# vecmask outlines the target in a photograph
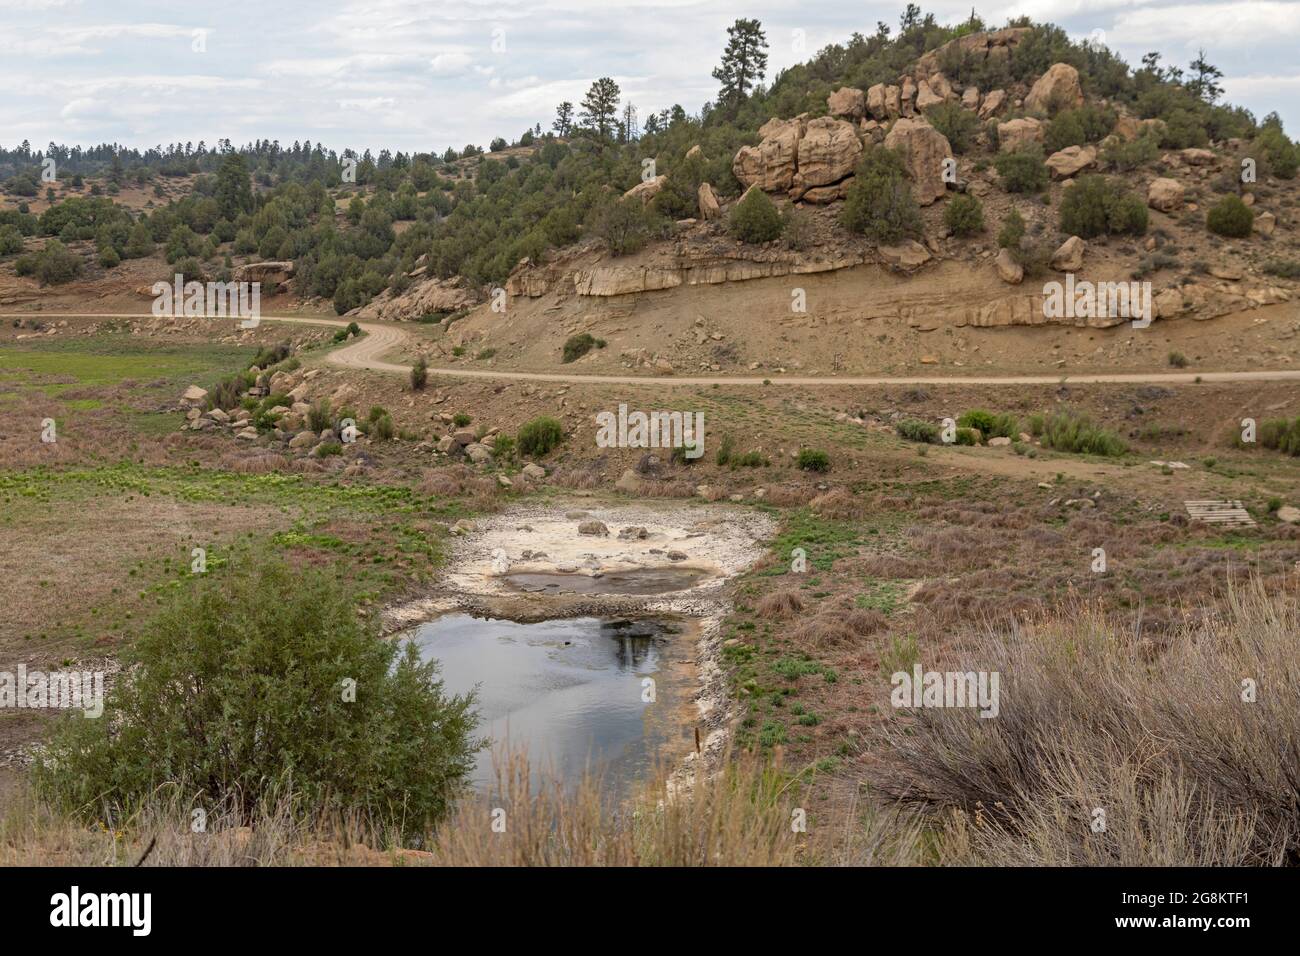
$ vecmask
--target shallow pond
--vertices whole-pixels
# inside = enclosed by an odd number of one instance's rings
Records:
[[[607,620],[589,617],[525,623],[455,614],[446,615],[419,626],[412,637],[424,658],[437,658],[447,690],[459,694],[478,687],[479,735],[527,749],[534,771],[553,771],[567,783],[576,783],[588,767],[602,773],[602,790],[623,793],[658,761],[679,757],[691,728],[688,706],[694,671],[692,635],[680,625],[647,620]],[[475,788],[488,793],[495,782],[491,749],[480,754],[471,780]],[[654,702],[646,701],[646,678],[653,679]]]

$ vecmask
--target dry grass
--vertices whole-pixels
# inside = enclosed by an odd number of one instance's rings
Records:
[[[884,731],[888,746],[882,792],[929,809],[945,822],[963,854],[998,863],[1148,865],[1267,865],[1300,860],[1300,711],[1293,705],[1300,693],[1300,660],[1294,652],[1300,614],[1291,595],[1268,596],[1259,584],[1230,594],[1224,613],[1185,624],[1163,652],[1102,613],[1081,608],[1001,633],[987,631],[963,652],[962,670],[998,671],[1002,678],[999,716],[983,720],[971,709],[918,709],[890,723]],[[1243,702],[1242,680],[1255,680],[1259,698]],[[1097,809],[1105,810],[1105,831],[1092,832]]]

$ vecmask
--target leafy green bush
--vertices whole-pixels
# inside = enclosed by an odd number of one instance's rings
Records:
[[[964,154],[970,149],[979,127],[978,117],[973,111],[963,108],[958,102],[946,102],[932,107],[925,111],[925,116],[931,126],[946,137],[955,154]]]
[[[310,429],[318,434],[326,429],[331,428],[333,424],[331,406],[329,398],[321,398],[312,404],[307,414],[307,424]]]
[[[544,456],[560,444],[564,436],[562,423],[547,415],[530,420],[521,426],[517,434],[516,441],[520,454],[528,456]]]
[[[15,272],[21,276],[31,276],[37,279],[42,286],[66,283],[77,277],[82,272],[83,264],[81,257],[71,251],[58,239],[50,239],[41,250],[24,254],[15,261]]]
[[[1098,141],[1113,129],[1116,121],[1116,113],[1108,108],[1090,104],[1061,111],[1049,122],[1045,134],[1045,152],[1053,153],[1071,146],[1082,145]]]
[[[1081,176],[1073,187],[1066,190],[1060,206],[1060,228],[1063,233],[1087,239],[1106,234],[1141,234],[1146,231],[1148,220],[1147,205],[1118,181],[1094,174]]]
[[[1042,437],[1043,445],[1056,450],[1116,457],[1126,453],[1127,447],[1123,440],[1112,432],[1094,424],[1086,417],[1063,411],[1051,415],[1045,422]]]
[[[978,198],[968,194],[960,194],[953,198],[947,205],[944,211],[944,222],[954,236],[968,237],[984,230],[983,206]]]
[[[970,428],[977,429],[985,440],[996,437],[1016,438],[1019,434],[1019,423],[1015,416],[1008,413],[997,414],[981,409],[974,409],[964,413],[957,420],[958,428]]]
[[[1282,451],[1293,456],[1300,456],[1300,417],[1293,420],[1280,419],[1263,421],[1260,425],[1257,437],[1261,447]],[[1237,444],[1241,447],[1240,434],[1236,433]]]
[[[568,337],[563,346],[562,357],[562,363],[570,363],[586,354],[593,348],[603,348],[606,344],[604,340],[598,339],[585,332]]]
[[[454,414],[452,419],[453,425],[458,428],[463,428],[471,424],[472,418],[468,413],[459,412]]]
[[[425,356],[422,353],[417,359],[410,371],[410,383],[412,390],[420,391],[426,388],[428,379],[428,364]]]
[[[23,236],[16,226],[10,224],[0,225],[0,256],[8,255],[22,251],[24,247]]]
[[[1206,220],[1207,228],[1215,234],[1227,237],[1240,238],[1248,237],[1253,231],[1254,212],[1239,196],[1230,194],[1222,198],[1209,209]]]
[[[1043,152],[1038,146],[1032,146],[998,154],[994,161],[994,165],[1004,189],[1011,193],[1036,193],[1046,188],[1050,179],[1050,173],[1045,164]]]
[[[1266,262],[1262,268],[1265,273],[1283,278],[1300,279],[1300,261],[1294,260],[1273,259]]]
[[[1146,132],[1129,141],[1119,139],[1107,145],[1101,152],[1101,161],[1119,171],[1126,172],[1154,162],[1159,155],[1159,146],[1155,136]]]
[[[841,215],[841,223],[849,230],[879,242],[887,243],[918,234],[922,225],[919,208],[905,180],[903,160],[893,151],[876,145],[868,150],[857,168],[854,180],[849,188]]]
[[[798,453],[797,464],[801,470],[823,473],[829,471],[831,465],[829,456],[824,450],[804,448]]]
[[[109,693],[102,720],[73,716],[58,728],[34,774],[40,792],[57,805],[92,819],[120,819],[154,795],[160,785],[170,784],[202,806],[230,806],[247,822],[292,792],[303,815],[357,812],[378,826],[416,837],[441,821],[462,789],[480,743],[472,739],[474,695],[445,695],[435,662],[422,663],[414,645],[381,640],[374,621],[361,619],[347,581],[326,570],[292,568],[278,558],[240,562],[239,570],[204,576],[179,588],[129,651],[129,661]]]
[[[764,191],[758,188],[751,188],[731,211],[728,224],[728,230],[733,237],[745,243],[762,243],[776,239],[781,235],[784,224],[778,210]]]
[[[1254,149],[1263,156],[1265,167],[1280,179],[1294,179],[1300,166],[1300,146],[1290,141],[1280,127],[1266,122],[1259,135],[1254,142]]]
[[[589,233],[604,241],[615,257],[635,252],[642,248],[656,232],[656,221],[638,197],[608,200],[593,207],[586,223]]]
[[[898,434],[904,439],[929,444],[939,444],[941,440],[941,431],[938,425],[926,421],[914,419],[905,419],[898,422],[895,427]]]
[[[1013,249],[1018,249],[1026,233],[1026,224],[1021,214],[1016,208],[1012,207],[1007,214],[998,233],[997,242],[1000,248]]]

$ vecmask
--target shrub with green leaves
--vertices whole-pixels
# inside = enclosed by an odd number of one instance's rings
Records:
[[[1126,172],[1154,162],[1160,156],[1157,138],[1152,134],[1145,132],[1129,141],[1118,138],[1103,148],[1100,156],[1102,163],[1119,171]]]
[[[1141,235],[1146,231],[1148,220],[1147,204],[1130,191],[1122,182],[1099,175],[1085,175],[1078,178],[1074,187],[1066,190],[1060,206],[1060,228],[1062,233],[1087,239],[1106,234],[1126,234]]]
[[[593,348],[603,348],[605,344],[603,340],[595,338],[589,333],[585,332],[571,336],[565,341],[562,351],[562,363],[570,363],[585,355]]]
[[[954,236],[967,237],[980,232],[984,229],[983,207],[979,199],[973,195],[961,194],[953,198],[947,205],[944,211],[944,222]]]
[[[1300,167],[1300,145],[1291,142],[1279,125],[1274,125],[1266,121],[1253,144],[1254,150],[1262,156],[1266,168],[1279,178],[1288,180],[1295,178]]]
[[[939,426],[931,422],[914,419],[905,419],[898,422],[895,428],[900,437],[908,440],[930,444],[939,444],[941,440],[941,432]]]
[[[70,281],[82,273],[83,261],[80,256],[72,252],[58,239],[50,239],[40,250],[24,254],[15,261],[15,272],[21,276],[33,276],[42,286],[62,284]]]
[[[587,230],[593,235],[603,240],[615,257],[635,252],[642,248],[656,232],[656,219],[638,197],[606,200],[593,207],[587,218]]]
[[[1212,232],[1223,237],[1243,238],[1251,235],[1253,228],[1254,212],[1238,195],[1227,195],[1214,204],[1208,211],[1206,220],[1207,228]]]
[[[1046,188],[1050,179],[1050,173],[1045,164],[1043,152],[1038,146],[1030,146],[1007,152],[1000,153],[994,160],[994,165],[1004,189],[1011,193],[1037,193]]]
[[[763,243],[780,237],[784,226],[783,220],[772,201],[762,189],[751,187],[731,211],[728,223],[728,230],[733,237],[745,243]]]
[[[24,247],[23,236],[16,226],[10,224],[0,225],[0,256],[8,255],[22,251]]]
[[[849,230],[879,242],[888,243],[917,235],[922,227],[919,208],[906,181],[903,161],[895,151],[879,146],[869,148],[857,168],[854,180],[849,188],[841,215],[841,223]]]
[[[1127,452],[1127,444],[1113,432],[1092,423],[1087,417],[1066,411],[1052,414],[1043,425],[1042,444],[1055,450],[1115,457],[1121,456]]]
[[[381,640],[375,622],[360,616],[348,580],[328,570],[290,567],[279,558],[258,558],[181,584],[128,653],[128,661],[108,695],[102,719],[72,716],[57,729],[34,773],[39,791],[56,805],[92,819],[122,819],[167,784],[205,806],[228,806],[247,822],[291,793],[303,815],[357,813],[376,826],[414,837],[439,824],[463,789],[476,753],[474,695],[446,695],[434,662],[422,662],[414,644]]]
[[[925,111],[925,116],[932,127],[946,137],[954,153],[962,154],[968,151],[973,144],[979,125],[978,117],[973,111],[963,108],[959,103],[950,101],[932,107]]]
[[[420,391],[426,388],[428,379],[428,364],[425,356],[422,353],[417,359],[410,371],[410,383],[412,390]]]
[[[997,239],[999,247],[1013,250],[1018,249],[1026,233],[1026,224],[1021,214],[1016,208],[1012,207],[1004,218]]]
[[[1117,118],[1115,112],[1110,108],[1090,104],[1061,111],[1049,122],[1045,134],[1045,152],[1053,153],[1071,146],[1082,145],[1098,141],[1113,129]]]
[[[961,414],[956,423],[959,428],[977,429],[985,441],[990,438],[999,437],[1016,438],[1019,434],[1019,423],[1015,416],[1008,413],[997,414],[983,409],[974,409]]]
[[[797,465],[802,470],[823,473],[829,471],[831,466],[829,454],[821,449],[802,448],[798,454]]]
[[[532,456],[544,456],[560,444],[564,436],[562,424],[554,418],[547,416],[541,416],[527,422],[519,428],[516,438],[516,444],[521,455]]]

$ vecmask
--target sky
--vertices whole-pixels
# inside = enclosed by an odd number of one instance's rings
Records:
[[[769,77],[856,31],[871,34],[880,19],[895,27],[905,1],[884,3],[837,0],[236,0],[198,3],[175,0],[0,0],[0,138],[2,146],[114,142],[142,148],[162,143],[265,139],[318,141],[333,149],[436,151],[516,137],[537,122],[548,129],[559,101],[578,102],[594,77],[612,75],[642,116],[679,103],[693,114],[718,91],[711,74],[726,42],[725,28],[740,16],[760,19],[769,40]],[[1026,0],[1016,3],[987,2],[974,8],[993,27],[1021,14],[1056,23],[1074,37],[1099,39],[1133,65],[1152,49],[1184,68],[1201,46],[1224,74],[1225,98],[1262,116],[1277,110],[1294,138],[1300,129],[1300,0]],[[920,2],[944,24],[966,19],[971,1]]]

